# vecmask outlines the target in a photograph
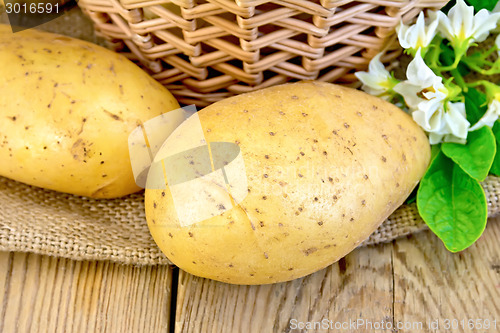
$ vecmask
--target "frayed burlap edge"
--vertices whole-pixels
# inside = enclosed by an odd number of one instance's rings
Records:
[[[170,263],[155,244],[148,230],[145,218],[143,198],[143,193],[134,194],[123,198],[108,200],[99,200],[59,193],[30,186],[0,177],[0,251],[11,251],[29,252],[78,260],[106,260],[126,264],[149,265]],[[361,246],[371,245],[390,241],[396,238],[418,232],[427,228],[419,216],[415,204],[400,206]],[[500,192],[500,178],[490,176],[482,184],[485,190],[488,202],[488,212],[490,217],[500,212],[499,196]]]

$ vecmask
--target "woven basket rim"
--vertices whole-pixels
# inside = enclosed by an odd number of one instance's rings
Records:
[[[408,0],[361,0],[357,1],[339,0],[211,0],[199,3],[187,0],[80,0],[78,5],[94,22],[97,33],[109,40],[111,48],[123,53],[136,62],[173,93],[182,104],[195,104],[205,106],[226,97],[289,81],[312,80],[350,84],[357,81],[353,73],[367,68],[370,59],[382,50],[387,51],[389,56],[384,60],[388,63],[400,53],[401,49],[395,39],[395,28],[401,20],[406,22],[413,19],[425,8],[439,9],[448,1]]]

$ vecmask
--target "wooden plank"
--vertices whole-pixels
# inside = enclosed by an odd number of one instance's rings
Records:
[[[169,330],[169,324],[171,297],[172,268],[165,266],[155,266],[141,267],[103,262],[86,262],[29,254],[0,252],[0,332],[99,332],[103,331],[118,332],[165,332]]]
[[[196,277],[181,271],[179,277],[175,327],[175,332],[298,332],[300,325],[315,325],[326,325],[336,332],[335,324],[340,325],[361,319],[375,321],[392,319],[393,286],[392,269],[392,243],[373,247],[357,249],[337,263],[312,275],[289,282],[271,285],[255,286],[240,286],[226,284]],[[342,329],[342,332],[374,332],[357,327],[355,330]]]
[[[235,286],[199,278],[181,272],[179,277],[175,331],[180,332],[296,332],[304,330],[292,329],[300,324],[320,322],[325,319],[333,332],[374,332],[370,325],[391,322],[394,327],[400,323],[414,326],[410,329],[400,329],[399,332],[444,332],[444,319],[457,319],[459,327],[454,332],[469,332],[474,330],[461,329],[460,319],[490,319],[491,332],[498,330],[500,307],[500,218],[490,222],[482,238],[473,247],[459,254],[449,254],[435,236],[427,232],[415,235],[389,244],[356,250],[337,263],[308,277],[280,284],[260,286]],[[145,332],[168,331],[172,275],[172,269],[167,267],[143,267],[125,266],[103,262],[80,262],[30,254],[0,252],[0,332],[48,331],[81,332],[94,331]],[[435,319],[439,320],[439,330],[428,330],[427,326]],[[349,326],[349,322],[356,322],[356,329]],[[338,330],[335,325],[348,325]],[[493,329],[495,318],[497,327]],[[418,326],[422,322],[422,331]]]
[[[395,318],[403,324],[415,326],[411,329],[402,330],[409,332],[496,332],[500,331],[500,216],[489,221],[482,237],[472,246],[464,251],[455,254],[448,252],[440,240],[429,232],[424,232],[396,242],[394,248],[395,302]],[[484,324],[487,318],[490,322],[490,329],[483,329],[473,325]],[[468,319],[481,320],[467,328]],[[446,324],[453,325],[453,319],[457,326],[447,329]],[[422,330],[412,323],[422,323]],[[429,327],[429,324],[436,325],[436,319],[438,327]],[[497,320],[495,329],[492,320]],[[466,320],[463,326],[461,320]],[[451,322],[444,322],[447,318]]]

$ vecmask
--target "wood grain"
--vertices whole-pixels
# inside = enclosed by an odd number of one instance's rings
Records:
[[[500,332],[500,216],[489,221],[485,231],[480,239],[473,245],[464,251],[455,254],[448,252],[439,239],[426,232],[394,242],[395,311],[395,317],[402,322],[413,323],[422,323],[422,331],[431,332],[445,332],[445,319],[458,320],[458,328],[448,330],[454,332]],[[488,330],[474,328],[462,327],[460,321],[464,319],[466,323],[469,319],[480,320],[489,319],[490,321],[497,320],[496,329],[492,327]],[[429,324],[438,319],[438,329],[429,328]],[[411,332],[419,331],[415,325]]]
[[[387,331],[392,332],[500,332],[500,217],[490,220],[484,234],[476,244],[461,253],[453,254],[447,251],[438,238],[428,231],[394,241],[390,244],[358,249],[330,267],[304,278],[281,284],[261,286],[235,286],[199,278],[180,271],[175,326],[176,332],[359,332]],[[445,329],[446,319],[472,319],[490,319],[490,330]],[[299,329],[298,322],[305,324],[319,322],[316,329]],[[438,320],[438,329],[428,328],[434,320]],[[325,329],[320,324],[327,319]],[[493,320],[497,320],[496,330],[493,326]]]
[[[437,238],[429,232],[424,232],[387,244],[357,249],[338,262],[312,275],[286,283],[258,286],[236,286],[199,278],[180,271],[177,282],[177,270],[166,266],[135,267],[104,262],[82,262],[30,254],[0,252],[0,332],[232,332],[496,332],[500,330],[500,218],[490,220],[484,234],[475,245],[458,254],[449,253]],[[490,329],[469,329],[460,326],[463,319],[486,319],[490,320]],[[449,330],[445,329],[445,319],[458,319],[458,328]],[[316,323],[316,329],[299,329],[299,324]],[[438,329],[428,328],[437,319]],[[170,320],[170,314],[174,309],[175,317]],[[383,322],[385,329],[376,329]],[[320,329],[326,324],[330,329]],[[492,320],[497,320],[495,329]],[[172,301],[176,309],[170,307]]]
[[[108,262],[81,262],[32,254],[0,252],[0,332],[168,332],[170,315],[172,268],[165,266],[138,267],[115,264]]]
[[[179,284],[177,296],[177,311],[175,325],[175,332],[294,332],[299,323],[320,322],[325,319],[340,323],[355,321],[360,318],[375,318],[379,320],[392,318],[392,244],[357,249],[337,263],[312,275],[289,282],[271,285],[255,286],[239,286],[226,284],[196,277],[181,271],[179,277]]]

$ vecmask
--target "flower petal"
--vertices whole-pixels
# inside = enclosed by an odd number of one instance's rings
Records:
[[[411,48],[411,44],[409,40],[409,26],[406,25],[401,21],[399,25],[396,28],[397,33],[398,37],[398,40],[401,46],[405,49]]]
[[[390,73],[386,70],[384,65],[380,60],[382,53],[378,53],[369,63],[369,68],[368,72],[356,72],[355,75],[363,84],[362,89],[372,95],[379,96],[385,93],[392,88],[392,82],[391,84],[392,77]]]
[[[408,80],[401,82],[394,86],[393,90],[403,96],[408,106],[412,109],[420,109],[419,103],[435,99],[440,102],[447,97],[448,93],[442,82],[442,78],[434,74],[434,72],[426,65],[421,56],[419,48],[414,59],[408,64],[407,73]]]
[[[403,81],[394,86],[393,90],[397,93],[401,95],[410,109],[417,109],[418,105],[423,99],[417,95],[422,89],[421,85],[416,85],[411,83],[407,81]]]
[[[442,140],[444,142],[449,142],[461,144],[465,144],[467,139],[459,138],[451,134],[448,134],[444,136]]]
[[[431,17],[435,14],[435,19],[439,21],[438,27],[438,31],[442,36],[450,41],[454,39],[454,30],[450,21],[449,17],[439,10],[438,12],[430,12]]]
[[[398,35],[398,39],[401,46],[406,49],[411,49],[415,51],[421,48],[426,48],[430,43],[435,36],[438,24],[438,19],[433,20],[427,25],[424,17],[424,13],[420,12],[418,17],[416,23],[410,26],[405,25],[401,22],[399,26],[396,28]]]
[[[446,113],[444,114],[444,118],[446,122],[449,129],[449,134],[453,134],[455,136],[459,138],[466,139],[468,131],[470,124],[467,120],[465,114],[465,103],[447,103],[448,109]]]
[[[428,26],[425,37],[426,37],[425,43],[426,44],[422,46],[427,46],[431,43],[435,36],[437,31],[437,28],[439,24],[439,17],[437,17],[432,19]]]
[[[495,40],[495,44],[498,49],[497,53],[500,58],[500,34],[498,35],[497,36]],[[500,5],[500,0],[499,3]]]
[[[443,120],[443,106],[442,101],[434,100],[430,101],[424,101],[418,104],[418,107],[412,114],[413,119],[427,132],[441,132],[445,124]]]
[[[429,16],[439,19],[438,31],[456,47],[464,48],[464,53],[471,43],[484,41],[487,37],[492,29],[496,28],[497,24],[500,19],[500,13],[491,13],[485,9],[481,9],[475,16],[473,6],[469,6],[462,0],[457,0],[455,5],[450,10],[446,16],[442,11],[434,12],[430,12]]]
[[[478,129],[484,126],[492,127],[499,117],[500,113],[500,101],[499,101],[495,99],[490,104],[485,114],[479,120],[474,126],[470,127],[469,131],[473,131]]]
[[[442,78],[435,75],[433,71],[426,65],[421,55],[420,48],[415,55],[414,59],[410,62],[407,68],[407,78],[411,83],[419,85],[423,88],[427,88],[432,86],[437,83],[442,83]]]
[[[495,29],[500,18],[500,13],[496,13],[490,14],[486,9],[482,9],[474,16],[474,25],[472,33],[473,37],[473,41],[481,42],[485,40],[488,36],[491,30]]]
[[[441,142],[442,142],[444,135],[442,134],[433,133],[429,133],[429,143],[432,145],[437,144]]]
[[[474,9],[472,6],[467,6],[463,0],[457,0],[455,5],[450,10],[448,14],[453,30],[453,34],[457,39],[464,40],[472,36],[473,31],[473,27]]]
[[[369,72],[379,77],[384,78],[390,78],[390,73],[386,70],[384,65],[381,61],[380,59],[383,53],[379,53],[370,61],[369,66]]]

